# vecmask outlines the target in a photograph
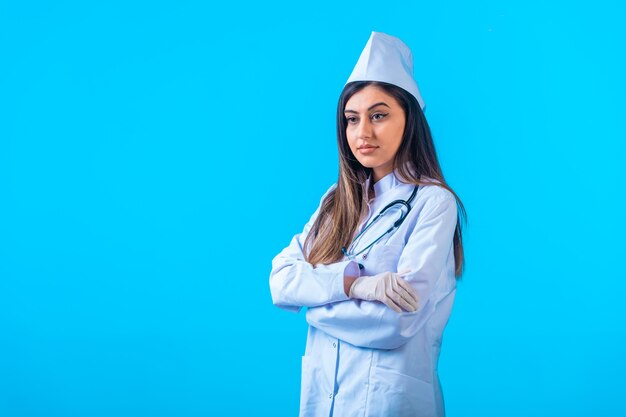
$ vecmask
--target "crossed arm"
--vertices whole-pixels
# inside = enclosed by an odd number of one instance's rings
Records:
[[[358,276],[359,271],[357,263],[348,260],[326,265],[320,265],[315,268],[303,259],[302,244],[318,212],[314,214],[301,233],[295,236],[287,247],[273,259],[270,286],[274,304],[287,310],[298,312],[304,306],[308,307],[306,318],[308,323],[332,336],[357,346],[372,348],[389,349],[397,348],[407,342],[424,324],[436,307],[430,297],[433,288],[439,278],[447,272],[446,263],[451,250],[457,216],[456,202],[452,196],[433,197],[426,202],[399,258],[397,270],[411,270],[404,277],[418,293],[420,306],[415,312],[397,313],[380,302],[351,299],[347,296],[344,286],[349,278]]]

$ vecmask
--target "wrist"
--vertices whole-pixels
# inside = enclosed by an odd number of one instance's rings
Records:
[[[350,295],[350,291],[352,286],[358,277],[350,276],[345,276],[344,279],[344,290],[345,294],[349,297]]]

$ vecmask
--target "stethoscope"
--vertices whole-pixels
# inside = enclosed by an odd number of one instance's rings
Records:
[[[408,215],[411,209],[410,203],[414,198],[418,190],[419,186],[415,186],[408,200],[403,200],[401,199],[392,201],[380,210],[378,214],[361,230],[353,240],[349,247],[354,248],[355,244],[368,229],[390,209],[395,206],[399,205],[406,208],[406,212],[401,211],[401,215],[399,219],[395,221],[390,228],[367,246],[356,253],[349,253],[345,246],[341,248],[342,251],[347,258],[355,261],[357,256],[368,250],[385,236],[401,225]],[[365,267],[360,263],[358,263],[359,269],[363,269]],[[367,257],[367,254],[362,257]]]

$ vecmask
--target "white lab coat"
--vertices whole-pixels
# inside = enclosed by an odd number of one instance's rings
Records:
[[[412,209],[400,227],[373,246],[365,258],[361,255],[356,259],[365,267],[360,272],[356,263],[345,258],[339,262],[314,268],[304,260],[302,249],[306,236],[319,212],[318,208],[300,233],[294,236],[290,244],[273,259],[270,277],[270,286],[273,303],[280,308],[296,312],[307,306],[306,319],[309,324],[305,353],[302,359],[300,417],[390,417],[444,417],[444,402],[437,369],[443,333],[452,309],[456,288],[453,237],[457,220],[457,202],[449,191],[436,185],[420,186],[412,204]],[[397,313],[380,302],[351,299],[345,295],[343,285],[344,275],[373,275],[385,271],[401,271],[408,269],[413,270],[405,278],[419,294],[419,309],[415,312]],[[395,171],[374,183],[375,198],[369,202],[369,214],[359,226],[359,230],[388,203],[397,199],[408,200],[414,185],[400,182]],[[357,251],[387,230],[396,217],[385,215],[365,234]],[[334,188],[334,183],[325,195]]]

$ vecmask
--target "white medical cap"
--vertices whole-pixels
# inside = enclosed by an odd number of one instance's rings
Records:
[[[346,83],[347,84],[354,81],[380,81],[392,84],[402,88],[414,96],[417,100],[422,110],[426,107],[419,91],[418,86],[413,76],[413,59],[411,51],[405,43],[398,38],[381,32],[372,31],[371,35],[367,43],[360,56],[358,61]]]

